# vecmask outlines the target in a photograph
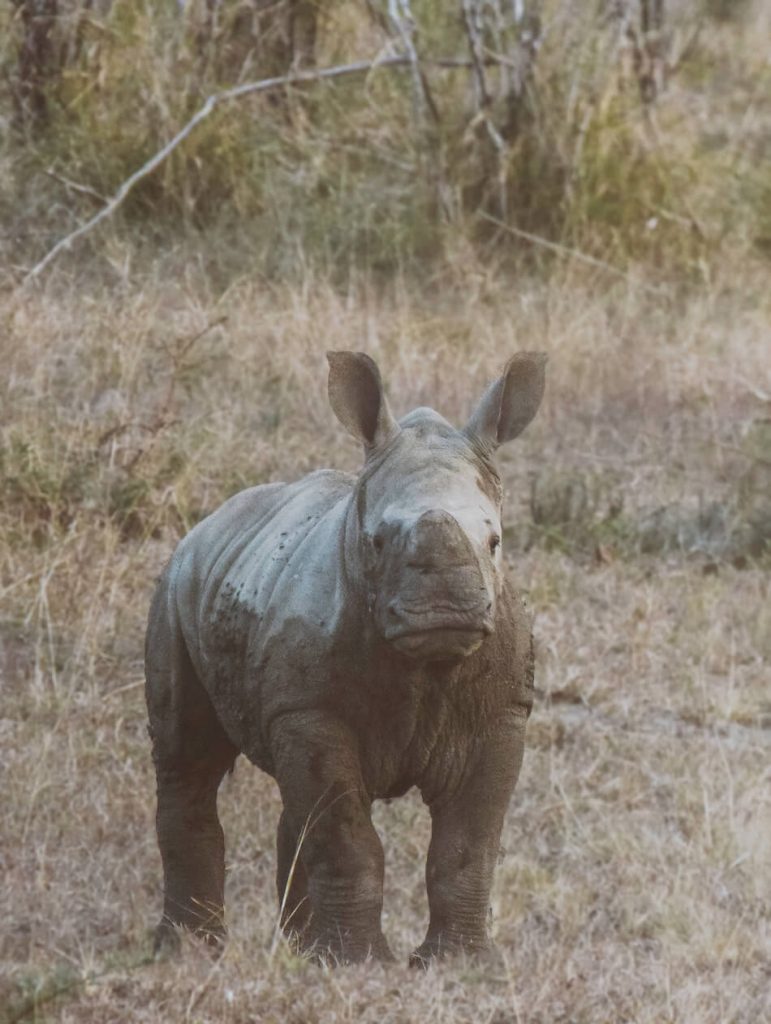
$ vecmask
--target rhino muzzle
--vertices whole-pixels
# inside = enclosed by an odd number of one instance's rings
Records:
[[[391,643],[402,653],[412,657],[428,660],[446,660],[464,657],[476,650],[493,631],[492,602],[478,603],[471,607],[457,607],[438,602],[425,604],[419,607],[409,607],[397,599],[389,603],[387,614],[387,623],[384,633],[385,639]]]
[[[493,632],[494,622],[493,601],[472,546],[455,518],[443,510],[430,510],[420,516],[410,529],[401,535],[401,550],[393,567],[394,571],[381,604],[381,627],[384,638],[403,654],[423,660],[450,660],[468,656]]]
[[[478,649],[491,630],[447,628],[435,628],[430,630],[418,632],[403,632],[387,638],[400,653],[419,660],[437,661],[454,660],[466,657]]]

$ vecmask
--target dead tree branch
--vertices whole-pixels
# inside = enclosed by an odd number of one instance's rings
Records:
[[[34,280],[62,253],[112,215],[123,203],[134,188],[157,169],[195,130],[218,106],[245,97],[281,88],[365,74],[384,68],[413,67],[413,59],[408,55],[395,55],[376,60],[361,61],[314,70],[300,71],[246,83],[210,95],[202,106],[170,140],[144,164],[125,180],[116,192],[96,214],[69,234],[59,240],[23,277],[24,284]],[[449,57],[426,59],[422,63],[435,67],[449,69],[475,67],[471,60]],[[497,65],[500,61],[486,56],[482,62],[486,65]]]
[[[468,40],[470,52],[474,70],[474,75],[477,97],[477,109],[489,106],[490,98],[484,70],[481,16],[478,4],[467,0],[462,0],[461,6],[464,25]]]
[[[247,83],[210,95],[204,104],[167,144],[129,177],[101,210],[74,231],[60,240],[24,277],[24,283],[34,280],[48,267],[59,254],[111,216],[125,200],[138,183],[155,171],[182,142],[220,105],[252,95],[284,87],[365,74],[377,69],[409,66],[412,62],[410,56],[391,56],[378,61],[362,61],[329,67],[315,71],[301,71]],[[430,62],[439,66],[450,67],[466,67],[468,62],[451,59]]]

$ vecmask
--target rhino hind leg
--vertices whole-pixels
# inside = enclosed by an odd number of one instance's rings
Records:
[[[147,697],[157,783],[156,827],[164,874],[164,912],[155,933],[155,952],[173,951],[178,945],[177,927],[185,928],[205,938],[211,944],[218,947],[224,938],[224,837],[217,813],[217,792],[224,774],[231,769],[237,754],[217,718],[207,694],[196,676],[180,634],[168,626],[162,615],[151,619],[146,657]]]
[[[176,927],[183,927],[203,937],[212,945],[219,946],[225,937],[224,912],[224,836],[216,810],[216,791],[226,768],[211,764],[176,768],[164,767],[157,772],[158,790],[157,831],[164,872],[164,905],[162,918],[155,934],[155,952],[173,949],[177,946]]]

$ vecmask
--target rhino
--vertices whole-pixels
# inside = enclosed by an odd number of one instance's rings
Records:
[[[164,912],[155,934],[156,950],[175,946],[181,926],[218,945],[224,939],[224,838],[217,812],[217,787],[240,753],[277,781],[283,805],[277,831],[277,885],[281,926],[299,949],[327,963],[393,959],[381,927],[385,854],[370,817],[373,800],[396,798],[417,786],[432,818],[425,876],[430,916],[426,937],[410,958],[415,966],[455,953],[482,954],[491,949],[487,909],[504,816],[521,767],[526,723],[533,700],[533,648],[529,614],[507,578],[502,557],[501,483],[492,458],[498,446],[518,436],[534,417],[543,396],[545,355],[519,351],[485,391],[464,429],[457,429],[431,408],[418,408],[397,421],[390,411],[377,364],[364,353],[329,352],[329,404],[345,428],[364,446],[364,463],[358,476],[324,468],[293,483],[270,483],[237,493],[183,538],[159,580],[151,605],[146,642],[146,694],[157,787],[157,833],[164,873]]]

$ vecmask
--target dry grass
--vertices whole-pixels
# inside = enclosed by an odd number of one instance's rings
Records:
[[[270,287],[247,276],[218,295],[205,268],[131,268],[130,251],[113,242],[110,287],[77,290],[59,278],[42,294],[8,293],[2,307],[0,560],[3,800],[0,852],[4,877],[0,922],[4,1001],[8,1018],[89,1022],[183,1020],[207,1022],[488,1021],[756,1022],[764,1019],[771,980],[770,591],[767,564],[703,551],[639,554],[634,526],[651,509],[673,502],[686,509],[714,501],[736,514],[763,465],[746,443],[769,415],[771,300],[761,272],[748,267],[688,294],[561,272],[545,281],[500,279],[465,253],[422,295],[398,283],[385,294],[363,285],[342,295],[319,282],[296,288]],[[228,844],[230,945],[217,963],[190,941],[176,962],[148,963],[148,932],[160,910],[160,866],[153,833],[154,795],[141,687],[143,623],[153,580],[181,532],[229,493],[250,482],[294,476],[320,464],[354,467],[359,457],[326,408],[323,351],[327,347],[365,348],[380,360],[398,411],[426,401],[462,419],[482,382],[518,347],[546,348],[551,356],[547,405],[521,444],[505,456],[511,572],[536,609],[539,699],[531,722],[525,766],[506,825],[492,908],[501,961],[487,968],[458,962],[419,976],[402,965],[426,924],[422,872],[428,836],[427,814],[413,795],[376,810],[387,856],[386,930],[402,966],[325,971],[299,961],[274,942],[273,839],[279,800],[273,782],[240,761],[220,796]],[[529,523],[530,480],[545,473],[592,481],[591,529],[577,538],[568,529],[533,535]],[[622,499],[623,514],[603,510]]]
[[[421,199],[406,80],[391,77],[313,97],[313,106],[234,108],[164,170],[130,210],[78,250],[79,266],[62,260],[42,290],[24,292],[12,282],[94,202],[42,169],[109,191],[184,119],[189,97],[157,22],[158,4],[131,7],[142,28],[126,38],[119,19],[91,39],[79,73],[65,77],[56,131],[33,145],[7,139],[0,148],[0,361],[0,762],[3,768],[0,831],[0,1021],[399,1022],[671,1022],[705,1024],[765,1021],[771,980],[771,589],[767,546],[771,528],[771,294],[768,289],[769,195],[768,10],[754,0],[744,21],[710,22],[648,118],[569,0],[549,0],[556,25],[539,60],[537,145],[511,153],[512,212],[563,218],[557,237],[629,270],[627,278],[555,259],[530,278],[506,234],[494,241],[462,212],[464,189],[478,178],[475,150],[466,147],[467,79],[435,73],[446,128],[453,216],[441,223]],[[449,964],[419,976],[404,965],[425,926],[424,864],[428,818],[414,794],[375,811],[388,857],[385,930],[401,964],[326,972],[295,958],[276,939],[273,835],[279,807],[275,784],[242,762],[222,786],[221,809],[228,840],[230,944],[217,963],[191,940],[176,961],[152,963],[148,933],[161,909],[160,865],[154,837],[154,793],[142,693],[142,636],[152,582],[181,534],[233,492],[254,482],[295,477],[320,464],[355,469],[360,455],[336,424],[325,398],[325,348],[364,348],[380,361],[398,412],[424,402],[461,421],[485,380],[518,348],[545,348],[551,356],[546,404],[531,429],[503,458],[510,568],[536,613],[538,692],[523,772],[506,824],[492,907],[500,960],[493,965]],[[361,4],[332,4],[321,30],[322,63],[378,48]],[[541,158],[550,145],[578,172],[557,211]],[[431,47],[455,52],[458,22],[426,21]],[[694,4],[672,3],[677,46],[689,36]],[[5,33],[0,63],[12,67],[14,35]],[[81,90],[79,76],[97,68],[100,88]]]

